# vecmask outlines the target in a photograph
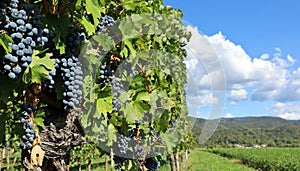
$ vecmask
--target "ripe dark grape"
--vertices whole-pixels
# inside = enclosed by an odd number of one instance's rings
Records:
[[[5,70],[9,71],[11,69],[10,65],[7,65],[7,63],[4,67]]]
[[[17,78],[16,77],[15,73],[10,72],[8,75],[9,78],[13,79]]]

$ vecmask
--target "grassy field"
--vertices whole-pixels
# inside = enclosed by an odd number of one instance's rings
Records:
[[[200,150],[195,150],[193,151],[192,151],[189,157],[187,165],[187,170],[190,171],[255,171],[254,169],[250,168],[247,167],[239,163],[239,161],[235,160],[230,160],[226,158],[206,151]]]

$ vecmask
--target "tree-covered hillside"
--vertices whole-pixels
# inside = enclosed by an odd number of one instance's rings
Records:
[[[201,147],[229,147],[233,146],[237,144],[251,147],[254,145],[259,145],[264,144],[270,147],[300,147],[300,121],[292,120],[286,120],[281,118],[273,117],[243,117],[241,118],[225,118],[221,119],[219,125],[217,129],[209,140],[204,144],[197,144]],[[198,118],[193,129],[196,139],[199,143],[199,138],[204,124],[206,120]]]

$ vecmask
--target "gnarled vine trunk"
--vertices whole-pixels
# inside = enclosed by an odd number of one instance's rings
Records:
[[[42,162],[42,166],[35,166],[32,170],[32,164],[30,160],[30,155],[27,151],[23,151],[22,156],[23,164],[27,170],[46,171],[69,171],[70,155],[70,150],[74,147],[82,144],[86,142],[84,138],[84,133],[82,129],[79,121],[82,113],[81,109],[76,109],[66,112],[63,109],[63,108],[57,100],[51,96],[46,94],[41,93],[35,94],[38,99],[48,104],[48,109],[47,107],[44,122],[45,128],[39,133],[41,144],[40,143],[41,149],[45,152],[44,157]]]

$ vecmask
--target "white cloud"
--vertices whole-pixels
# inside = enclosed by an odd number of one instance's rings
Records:
[[[248,99],[248,92],[244,89],[241,89],[237,90],[231,90],[231,92],[228,98],[231,102],[231,104],[235,104],[240,101],[243,101]]]
[[[295,59],[291,55],[287,55],[285,59],[281,57],[282,53],[281,48],[276,48],[272,58],[269,54],[263,54],[258,58],[251,58],[240,45],[237,45],[229,40],[220,32],[211,36],[202,36],[196,28],[189,26],[188,28],[192,33],[192,37],[191,42],[188,43],[188,49],[189,55],[186,62],[193,74],[191,77],[197,81],[198,88],[210,90],[214,88],[212,85],[218,86],[224,84],[220,80],[224,79],[224,75],[225,73],[226,89],[228,90],[245,89],[244,94],[248,87],[255,88],[251,95],[249,92],[250,99],[256,101],[277,101],[282,102],[300,100],[300,94],[294,92],[300,92],[300,80],[299,75],[297,78],[298,71],[291,70],[291,66],[295,63]],[[206,43],[209,42],[210,46]]]
[[[298,103],[282,103],[278,102],[272,106],[272,110],[273,114],[277,116],[285,119],[294,120],[299,120],[300,118],[300,104]]]
[[[233,118],[234,116],[230,113],[226,113],[225,119],[226,118]]]
[[[287,60],[292,64],[293,64],[297,61],[289,54],[287,56]]]
[[[261,55],[260,59],[264,60],[268,59],[270,55],[268,54],[264,54],[262,55]]]

